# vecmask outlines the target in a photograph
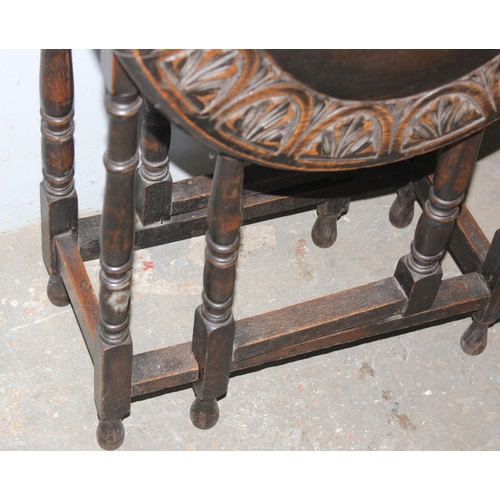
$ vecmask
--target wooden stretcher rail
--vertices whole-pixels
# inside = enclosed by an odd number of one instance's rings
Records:
[[[250,165],[244,168],[244,186],[243,195],[247,197],[259,193],[265,193],[311,183],[321,180],[331,178],[333,174],[329,172],[306,173],[280,170],[254,165]],[[212,182],[212,175],[204,175],[175,182],[172,197],[172,216],[207,208]],[[339,180],[353,176],[348,172],[343,172],[341,175],[335,177]]]
[[[254,367],[321,350],[398,331],[415,326],[428,324],[454,316],[473,312],[480,309],[486,305],[490,297],[489,290],[477,272],[465,275],[456,277],[443,281],[441,287],[434,304],[430,310],[409,316],[403,317],[399,314],[368,324],[359,326],[330,334],[298,344],[293,345],[255,357],[234,361],[231,366],[231,372]]]
[[[231,368],[232,372],[343,344],[352,342],[478,310],[486,306],[491,293],[483,280],[475,271],[443,282],[433,307],[425,312],[405,317],[399,315],[406,301],[405,295],[393,277],[311,301],[236,322],[236,335]],[[97,234],[97,241],[91,240],[94,250],[87,254],[78,247],[75,233],[65,233],[54,238],[59,268],[91,356],[94,360],[95,339],[94,334],[98,319],[98,301],[85,268],[82,256],[96,258],[100,217],[82,219],[84,234]],[[132,396],[138,396],[195,382],[198,377],[198,367],[189,342],[153,351],[137,354],[133,357]],[[245,200],[245,213],[247,220],[253,221],[277,213],[317,204],[319,200],[339,195],[347,190],[352,194],[382,186],[386,179],[378,175],[367,179],[349,179],[334,183],[324,179],[302,186],[289,186],[284,193],[260,193],[247,196]],[[457,222],[450,249],[461,268],[476,270],[480,268],[490,244],[465,206]],[[138,247],[179,239],[179,232],[189,238],[193,232],[203,233],[206,229],[206,207],[191,212],[174,215],[168,223],[138,230],[136,237]],[[426,178],[414,183],[419,201],[425,203],[431,180]],[[202,205],[204,195],[198,190],[198,197],[189,201],[190,206]],[[206,182],[198,178],[194,182]]]
[[[400,184],[408,177],[408,171],[400,167],[396,169],[392,168],[373,168],[362,176],[346,172],[331,181],[331,176],[296,173],[285,177],[286,188],[270,193],[271,188],[277,188],[282,175],[267,178],[268,182],[260,185],[251,175],[249,187],[245,190],[244,205],[244,225],[263,220],[290,214],[294,212],[310,209],[334,197],[351,196]],[[206,208],[212,180],[209,176],[200,176],[195,178],[175,183],[173,190],[173,214],[170,220],[144,227],[137,219],[136,223],[135,249],[144,248],[202,235],[206,232]],[[98,258],[100,251],[100,231],[101,215],[79,219],[79,247],[84,261]],[[304,184],[304,179],[310,181]],[[257,187],[263,187],[261,192]]]
[[[408,299],[394,277],[382,280],[288,307],[269,313],[242,320],[237,323],[233,357],[234,362],[279,350],[284,347],[297,344],[333,333],[392,316],[401,312]]]
[[[237,371],[343,344],[378,336],[383,334],[437,321],[453,316],[469,313],[482,308],[488,303],[490,293],[483,279],[476,272],[444,280],[433,306],[429,311],[405,317],[394,314],[368,322],[371,313],[382,316],[393,308],[396,312],[404,303],[396,284],[389,283],[394,277],[357,288],[357,304],[351,304],[351,290],[250,318],[236,321],[236,333],[231,372]],[[135,355],[134,360],[132,396],[142,395],[193,382],[198,378],[198,368],[189,342],[174,346]],[[362,304],[367,303],[379,292],[378,286],[387,286],[393,290],[385,295],[385,303],[378,298],[380,305],[369,314]],[[281,325],[282,331],[268,327],[263,329],[262,325]],[[294,323],[280,323],[284,318]],[[304,307],[308,312],[306,316],[301,315]]]
[[[181,386],[196,381],[198,378],[199,368],[191,348],[191,342],[187,342],[153,351],[146,352],[134,355],[133,359],[132,378],[132,397],[143,395],[169,388]]]
[[[81,329],[90,354],[93,361],[95,356],[95,330],[98,322],[99,312],[99,304],[79,251],[75,233],[69,232],[64,234],[59,235],[54,238],[58,265],[63,281],[70,298],[77,319]]]

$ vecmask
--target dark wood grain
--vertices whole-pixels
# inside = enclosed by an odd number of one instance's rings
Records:
[[[170,219],[171,214],[172,202],[172,177],[169,171],[169,153],[171,130],[169,121],[153,106],[146,102],[143,109],[143,121],[141,139],[141,164],[136,173],[135,198],[137,215],[144,226]]]
[[[240,370],[254,367],[288,358],[358,341],[373,338],[381,335],[443,320],[472,312],[484,306],[489,301],[489,292],[477,272],[443,281],[433,306],[427,311],[404,317],[398,314],[375,322],[336,332],[328,332],[323,336],[301,343],[291,345],[257,356],[232,361],[231,369],[232,373]],[[237,339],[239,340],[240,322],[237,321]]]
[[[134,355],[133,360],[132,393],[132,397],[143,395],[159,391],[164,389],[182,386],[186,384],[195,382],[198,378],[199,370],[198,364],[192,352],[191,341],[186,343]]]
[[[100,421],[97,432],[98,443],[105,449],[114,449],[120,445],[124,438],[122,419],[130,410],[130,398],[132,382],[132,339],[129,331],[133,249],[135,232],[134,187],[135,170],[139,162],[138,149],[138,114],[142,106],[142,100],[137,90],[114,58],[108,68],[106,107],[108,114],[108,139],[104,162],[106,170],[106,181],[101,230],[101,262],[99,301],[99,319],[96,331],[96,353],[94,379],[94,396]]]
[[[500,319],[500,229],[496,231],[481,270],[482,275],[486,281],[492,294],[491,299],[488,305],[485,309],[474,314],[474,318],[478,321],[491,325]]]
[[[328,57],[319,60],[309,57],[308,63],[316,66],[303,82],[280,67],[286,57],[293,65],[298,53],[290,51],[278,62],[264,50],[242,49],[159,49],[147,50],[116,50],[116,55],[148,99],[176,124],[213,149],[246,160],[278,168],[315,171],[340,170],[379,165],[425,153],[467,137],[500,117],[500,96],[497,85],[500,69],[500,50],[480,51],[473,54],[458,50],[425,52],[423,57],[415,56],[414,51],[393,51],[389,58],[384,57],[385,50],[351,51],[348,59],[336,50],[324,51]],[[323,74],[333,83],[349,73],[338,66],[325,66],[325,60],[341,61],[358,72],[370,72],[370,77],[361,76],[348,84],[346,88],[353,92],[352,98],[347,99],[319,91],[310,82],[319,83]],[[366,60],[376,63],[363,69]]]
[[[410,225],[413,219],[414,213],[414,208],[416,197],[411,182],[401,187],[397,190],[397,196],[390,208],[389,219],[392,225],[397,228],[404,228]]]
[[[406,296],[394,278],[386,279],[293,306],[238,322],[233,361],[255,356],[278,349],[285,345],[302,343],[313,338],[323,336],[330,332],[345,330],[361,324],[372,322],[401,312],[406,302]]]
[[[472,314],[472,323],[460,340],[463,351],[475,355],[486,348],[488,326],[500,318],[500,229],[490,244],[462,201],[474,167],[483,127],[500,117],[500,50],[349,51],[319,50],[157,50],[101,51],[109,122],[107,150],[103,160],[107,171],[103,215],[78,220],[73,175],[73,77],[69,50],[42,50],[40,78],[43,178],[41,188],[42,254],[50,275],[48,292],[53,304],[72,304],[94,363],[94,393],[99,419],[97,441],[106,450],[119,448],[126,434],[121,420],[131,409],[131,398],[193,383],[196,397],[190,411],[191,421],[200,429],[210,429],[220,416],[217,400],[226,393],[230,373],[357,341]],[[235,322],[231,312],[240,225],[317,207],[318,221],[312,230],[313,240],[321,247],[331,246],[336,237],[336,218],[346,210],[351,196],[366,196],[389,187],[399,189],[389,217],[394,226],[403,227],[411,222],[415,197],[423,207],[410,253],[399,261],[394,277]],[[133,250],[199,235],[208,231],[202,303],[195,313],[192,342],[134,355],[129,325]],[[202,176],[172,184],[168,166],[170,120],[219,153],[215,176]],[[443,281],[439,262],[447,247],[465,275]],[[101,256],[99,302],[82,262]],[[142,167],[137,171],[137,115],[143,108]],[[256,164],[288,170],[282,173]],[[243,159],[252,163],[243,170]],[[148,100],[142,109],[142,95]]]
[[[465,204],[462,204],[448,246],[449,251],[462,273],[479,272],[486,257],[490,245],[489,241],[469,210]],[[416,182],[412,182],[413,189],[417,196],[417,199],[422,206],[428,198],[429,189],[432,184],[432,176],[423,176]]]
[[[473,217],[466,205],[462,205],[460,213],[456,221],[455,227],[448,245],[449,250],[458,266],[463,273],[475,272],[480,270],[481,266],[485,259],[489,248],[489,241],[482,230]]]
[[[313,208],[320,203],[336,198],[365,194],[369,192],[401,184],[407,176],[396,164],[372,169],[363,174],[356,172],[337,174],[333,177],[321,173],[307,174],[291,172],[292,176],[284,176],[282,186],[279,190],[281,176],[266,175],[270,172],[282,172],[266,168],[262,177],[254,175],[244,189],[244,225]],[[135,227],[135,249],[144,248],[201,235],[206,232],[206,209],[212,181],[211,176],[200,176],[188,180],[176,182],[173,187],[173,216],[163,223],[145,227],[137,220]],[[79,236],[79,245],[83,260],[87,261],[100,257],[100,232],[101,216],[97,215],[80,219]],[[264,192],[259,191],[261,185]]]
[[[492,325],[500,319],[500,230],[497,230],[482,266],[481,273],[491,292],[491,297],[486,307],[473,313],[471,325],[466,330],[461,338],[461,347],[468,355],[477,355],[483,352],[487,346],[488,334],[488,327]]]
[[[77,232],[78,224],[78,202],[74,184],[74,142],[73,107],[74,89],[71,51],[66,49],[57,50],[42,50],[40,57],[40,97],[41,107],[40,111],[42,120],[41,129],[42,134],[41,151],[43,170],[43,180],[40,186],[40,198],[43,260],[50,275],[47,291],[48,296],[52,303],[58,306],[66,306],[70,301],[59,274],[53,238],[59,234],[69,231]]]
[[[90,354],[93,361],[95,357],[95,348],[96,344],[95,333],[98,322],[99,312],[99,304],[83,262],[79,252],[75,234],[70,232],[55,237],[55,242],[58,266],[64,283],[69,295],[73,309],[83,335]]]
[[[399,261],[395,273],[396,277],[408,296],[408,301],[404,314],[408,315],[423,311],[431,306],[437,293],[442,276],[442,271],[439,263],[444,255],[446,247],[451,237],[460,208],[465,196],[465,191],[470,181],[481,142],[483,130],[444,148],[439,157],[432,185],[429,189],[428,198],[423,207],[423,212],[416,227],[410,253]]]
[[[320,248],[329,248],[334,244],[337,238],[337,219],[344,215],[348,210],[350,202],[350,198],[335,198],[333,199],[318,205],[316,209],[317,215],[317,219],[315,222],[311,231],[311,237],[314,244]]]
[[[196,399],[191,408],[191,419],[198,428],[207,429],[216,424],[218,417],[216,398],[222,396],[227,391],[234,336],[234,319],[232,313],[232,307],[239,243],[239,232],[243,219],[243,162],[220,154],[217,159],[207,214],[207,226],[205,260],[203,279],[204,288],[202,305],[196,309],[193,331],[192,350],[199,366],[200,378],[192,385],[196,394]],[[209,409],[210,415],[206,416]]]
[[[254,339],[260,336],[262,343],[266,342],[262,335],[263,318],[267,318],[269,324],[278,324],[284,310],[273,311],[264,315],[236,321],[236,342],[231,369],[231,373],[304,354],[365,339],[369,339],[388,333],[448,319],[482,309],[490,300],[490,292],[478,272],[443,280],[433,306],[427,311],[404,317],[398,314],[368,323],[360,324],[340,331],[324,329],[322,324],[315,325],[321,332],[298,344],[295,337],[288,335],[289,343],[276,344],[276,348],[257,355],[252,355]],[[196,363],[190,351],[191,342],[144,353],[134,356],[134,381],[133,396],[142,395],[191,382],[197,378]],[[301,330],[311,330],[311,323],[310,315],[315,314],[313,309],[307,317],[298,314],[299,310],[292,306],[286,314],[295,315],[295,326],[298,336]],[[271,341],[277,332],[267,330]]]
[[[266,49],[266,53],[274,60],[277,65],[297,80],[324,94],[340,99],[364,101],[374,101],[406,97],[432,90],[457,80],[486,63],[499,54],[499,50],[481,50],[461,49],[425,50],[389,49],[381,50],[359,49],[354,50],[302,49]]]

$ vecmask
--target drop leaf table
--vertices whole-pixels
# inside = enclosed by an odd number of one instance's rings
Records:
[[[461,348],[473,356],[486,348],[488,327],[500,318],[500,230],[490,243],[463,203],[485,127],[500,117],[500,50],[179,50],[161,49],[101,51],[109,126],[104,162],[106,182],[102,215],[79,219],[74,181],[73,106],[73,76],[70,50],[42,50],[40,72],[43,179],[41,184],[42,250],[49,277],[47,292],[52,303],[59,306],[72,305],[94,365],[94,392],[98,415],[97,440],[103,449],[117,449],[124,440],[123,418],[130,412],[131,398],[192,383],[195,395],[190,418],[199,430],[213,427],[219,418],[218,400],[225,394],[233,372],[343,344],[469,314],[472,322],[461,338]],[[394,274],[386,279],[236,322],[231,314],[241,225],[316,207],[318,216],[310,234],[316,246],[330,248],[337,238],[337,219],[348,210],[351,196],[387,186],[399,188],[388,217],[395,227],[409,226],[416,200],[423,208],[409,253],[394,263]],[[134,250],[207,233],[201,304],[194,312],[192,341],[134,355],[129,322]],[[172,122],[219,153],[214,174],[173,183],[169,170],[170,126]],[[447,249],[463,274],[444,280],[440,262]],[[83,261],[100,258],[100,290],[94,291]]]

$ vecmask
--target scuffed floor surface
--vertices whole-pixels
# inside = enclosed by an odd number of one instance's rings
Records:
[[[500,450],[500,339],[498,326],[491,328],[487,351],[474,358],[462,353],[458,341],[470,320],[461,320],[327,352],[231,377],[228,394],[220,403],[220,421],[211,431],[198,431],[189,421],[189,409],[194,397],[191,388],[168,392],[133,402],[130,416],[125,419],[126,438],[121,450]],[[35,226],[0,236],[0,277],[0,450],[100,450],[95,439],[97,420],[93,397],[93,368],[70,305],[60,309],[49,303],[45,293],[47,277],[41,258],[39,228]],[[308,212],[243,228],[234,311],[236,319],[268,311],[390,276],[399,257],[408,252],[416,220],[408,229],[395,230],[387,220],[394,193],[352,201],[349,213],[338,222],[339,236],[334,248],[324,250],[314,247],[309,234],[316,214]],[[135,253],[132,329],[135,353],[188,341],[195,307],[200,303],[204,242],[199,238]],[[499,223],[500,156],[498,147],[490,149],[485,145],[467,201],[469,207],[490,240]],[[445,277],[459,272],[449,257],[444,262]],[[86,264],[96,288],[98,261]]]

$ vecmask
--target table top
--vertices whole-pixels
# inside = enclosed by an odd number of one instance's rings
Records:
[[[500,50],[214,50],[161,49],[153,50],[131,50],[115,50],[116,55],[143,95],[172,121],[196,138],[218,151],[267,166],[299,170],[344,170],[389,163],[427,152],[465,137],[500,117]]]

